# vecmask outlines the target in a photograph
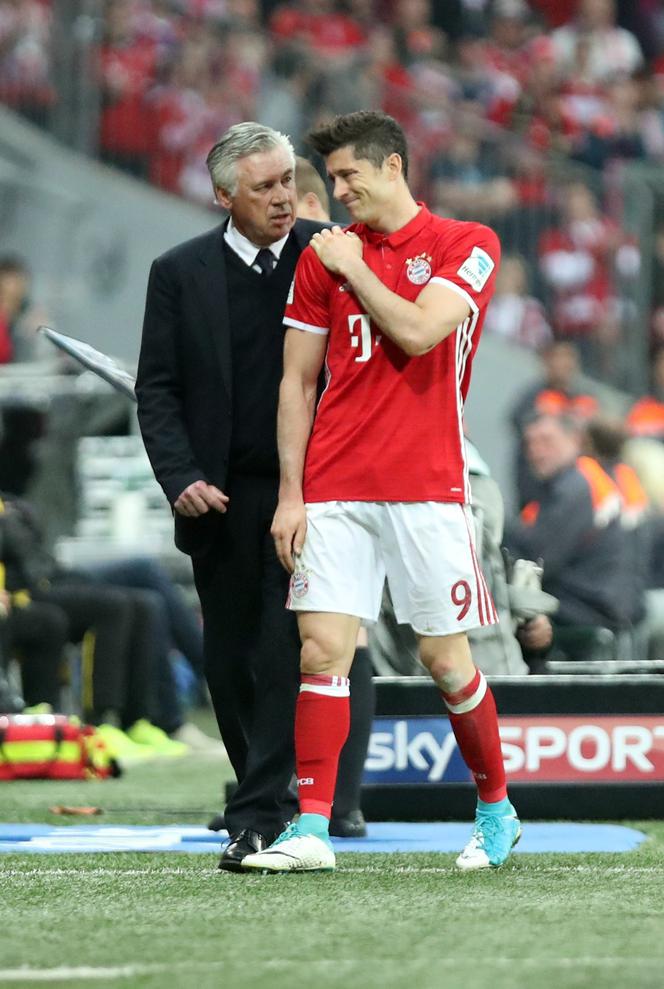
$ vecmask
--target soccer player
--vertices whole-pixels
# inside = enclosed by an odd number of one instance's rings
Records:
[[[243,869],[273,872],[331,870],[336,865],[328,831],[339,753],[348,732],[349,672],[359,623],[377,620],[384,578],[388,580],[398,622],[411,624],[418,637],[420,656],[442,694],[458,744],[478,787],[477,817],[471,839],[456,861],[461,870],[501,866],[520,835],[520,824],[507,795],[495,703],[483,675],[473,666],[466,630],[496,622],[496,612],[475,555],[462,424],[463,405],[486,308],[493,290],[500,251],[497,235],[483,225],[436,217],[414,200],[407,185],[408,155],[402,128],[385,113],[362,111],[338,117],[309,136],[313,147],[323,155],[336,198],[346,206],[354,222],[346,232],[337,226],[317,233],[299,258],[286,312],[285,364],[280,394],[278,432],[281,473],[279,501],[272,528],[279,557],[291,574],[288,606],[297,613],[301,642],[301,682],[295,728],[300,817],[268,848],[243,860]],[[328,382],[313,419],[317,377],[324,363]]]

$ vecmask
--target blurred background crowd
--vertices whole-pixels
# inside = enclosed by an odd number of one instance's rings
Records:
[[[324,117],[365,107],[381,108],[399,119],[410,139],[414,190],[441,214],[487,221],[499,231],[507,259],[489,329],[528,347],[539,347],[552,335],[577,342],[585,368],[617,384],[635,384],[635,360],[664,342],[664,300],[658,276],[664,260],[664,216],[658,168],[664,157],[664,12],[655,0],[304,0],[82,0],[0,0],[0,99],[32,120],[69,139],[101,159],[174,194],[205,204],[211,201],[204,155],[219,134],[236,121],[255,118],[291,135],[299,151],[306,131]],[[647,338],[636,333],[647,322]]]
[[[573,575],[569,585],[556,573],[548,590],[561,600],[569,587],[585,598],[581,624],[608,629],[612,637],[608,654],[601,639],[583,640],[580,653],[664,660],[662,592],[664,501],[664,6],[655,0],[126,0],[0,0],[0,102],[59,142],[169,197],[207,210],[215,223],[205,155],[224,129],[236,122],[253,118],[289,134],[298,152],[307,154],[305,133],[325,118],[363,108],[383,109],[398,119],[409,138],[413,192],[439,214],[488,223],[501,237],[504,258],[485,324],[485,336],[530,359],[528,382],[519,371],[496,387],[507,394],[504,434],[513,428],[514,460],[503,493],[514,518],[505,531],[515,553],[544,559],[544,587],[547,591],[547,547],[522,528],[539,524],[529,505],[547,506],[546,484],[589,454],[602,464],[623,507],[609,518],[592,516],[565,563]],[[66,493],[56,519],[58,490],[82,492],[72,453],[67,475],[57,425],[67,414],[50,415],[62,485],[49,481],[47,500],[42,487],[49,438],[32,403],[9,402],[1,396],[4,428],[0,443],[0,488],[16,497],[31,496],[41,513],[46,545],[81,526],[81,503],[72,511]],[[43,356],[33,328],[47,318],[31,292],[31,258],[6,250],[0,233],[0,369]],[[574,568],[614,523],[643,541],[624,536],[613,602],[590,600]],[[76,219],[102,260],[88,277],[101,306],[129,266],[111,232],[98,223],[91,238],[83,213]],[[107,404],[95,429],[89,407],[70,416],[69,436],[132,433],[133,411]],[[542,624],[521,635],[522,652],[540,654]],[[533,415],[560,420],[563,429],[529,435]],[[620,489],[622,463],[635,470],[641,493]],[[109,477],[88,492],[87,508],[114,491]],[[152,715],[174,737],[181,716]],[[88,513],[86,534],[101,537],[93,511]],[[41,442],[41,474],[28,453]],[[481,453],[492,444],[484,435],[472,435]],[[552,560],[556,536],[544,527]],[[631,605],[621,599],[624,584],[630,583]],[[137,341],[139,300],[131,336]],[[87,430],[70,427],[86,418]]]

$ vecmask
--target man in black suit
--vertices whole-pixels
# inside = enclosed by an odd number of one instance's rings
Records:
[[[243,856],[266,847],[295,812],[295,800],[288,787],[294,767],[293,720],[299,681],[299,641],[296,624],[285,608],[289,577],[278,561],[269,529],[277,501],[279,469],[276,442],[276,413],[282,366],[283,329],[282,318],[297,259],[320,223],[295,219],[294,153],[288,138],[270,128],[249,122],[232,126],[209,153],[207,161],[217,202],[231,214],[224,224],[167,252],[153,263],[150,275],[136,388],[140,429],[156,476],[174,510],[176,546],[191,556],[204,622],[206,675],[219,727],[239,784],[225,809],[225,823],[231,838],[221,857],[220,868],[239,872]]]

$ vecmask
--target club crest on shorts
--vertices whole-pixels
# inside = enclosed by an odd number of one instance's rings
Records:
[[[297,569],[292,575],[290,581],[290,592],[293,597],[299,599],[303,598],[308,592],[310,584],[309,577],[310,572],[305,569]]]
[[[407,267],[406,272],[408,278],[414,285],[422,285],[429,281],[432,274],[431,263],[432,257],[424,252],[412,258],[407,258],[406,263]]]

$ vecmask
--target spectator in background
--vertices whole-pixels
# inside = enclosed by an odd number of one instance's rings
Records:
[[[103,161],[141,178],[147,178],[149,170],[151,122],[146,95],[155,78],[158,65],[158,47],[152,38],[141,35],[137,27],[135,5],[129,0],[110,0],[105,13],[104,36],[99,56],[102,103],[100,137],[100,155]]]
[[[269,26],[272,36],[280,43],[295,43],[305,51],[312,52],[315,59],[330,63],[347,62],[358,48],[365,44],[366,38],[362,25],[347,11],[339,10],[333,0],[294,0],[294,2],[281,4],[271,17]]]
[[[173,193],[181,193],[180,178],[192,146],[197,144],[201,132],[205,132],[209,126],[205,93],[209,71],[210,47],[190,36],[184,39],[170,61],[163,68],[158,81],[151,89],[147,97],[150,125],[151,145],[149,155],[150,180],[159,187]]]
[[[544,232],[539,247],[539,259],[541,274],[551,299],[551,314],[556,338],[573,340],[578,345],[584,369],[591,371],[601,371],[604,356],[613,349],[619,334],[616,280],[618,276],[633,279],[639,271],[639,254],[637,245],[621,231],[617,224],[600,212],[596,198],[590,189],[581,182],[572,182],[561,191],[561,225]]]
[[[656,354],[664,347],[664,224],[659,213],[655,222],[651,276],[650,281],[650,300],[652,308],[650,323],[650,343]]]
[[[65,647],[69,639],[69,624],[66,614],[58,605],[48,602],[32,602],[23,590],[15,593],[2,590],[2,605],[6,613],[3,619],[3,640],[8,656],[17,659],[20,665],[22,692],[26,705],[32,708],[46,703],[53,711],[60,711],[63,680],[65,672]]]
[[[526,83],[530,66],[528,43],[530,37],[529,22],[532,18],[532,12],[525,0],[494,0],[489,29],[489,36],[484,44],[484,61],[487,66],[491,80],[492,90],[497,94],[505,94],[511,91],[520,90]]]
[[[496,280],[496,290],[487,312],[485,323],[485,333],[499,337],[504,340],[532,350],[541,351],[552,343],[553,338],[551,329],[541,302],[528,293],[528,274],[525,260],[517,255],[504,255]]]
[[[561,627],[593,628],[605,627],[617,632],[629,624],[630,608],[626,593],[628,582],[625,536],[621,524],[621,497],[617,486],[596,461],[589,457],[580,455],[582,435],[578,422],[566,416],[543,415],[536,418],[525,427],[524,436],[529,465],[542,484],[538,498],[524,507],[520,517],[506,526],[505,544],[514,556],[543,561],[542,589],[559,599],[559,608],[552,617],[554,631]]]
[[[655,439],[664,443],[664,344],[654,352],[651,363],[651,376],[652,386],[650,393],[637,400],[629,410],[626,419],[626,425],[629,435],[633,437]]]
[[[28,267],[21,257],[13,255],[5,255],[0,260],[0,364],[8,364],[14,360],[15,352],[15,346],[14,339],[17,327],[17,322],[26,304],[29,280]]]
[[[284,133],[300,134],[304,131],[309,110],[309,99],[311,86],[315,73],[310,54],[305,52],[294,46],[283,45],[278,47],[267,61],[266,70],[263,76],[257,106],[257,117],[267,125]]]
[[[646,593],[647,625],[649,631],[648,656],[649,660],[664,660],[664,506],[664,500],[659,506],[653,520],[653,550],[651,560],[651,571]]]
[[[603,89],[605,105],[574,143],[571,158],[596,170],[602,170],[612,163],[645,159],[646,155],[646,146],[644,138],[642,110],[643,92],[639,82],[631,78],[618,78]]]
[[[401,63],[408,66],[419,61],[444,58],[446,48],[446,39],[444,33],[433,24],[433,0],[394,0],[392,19],[398,56]]]
[[[41,355],[41,342],[36,333],[37,326],[47,322],[46,312],[40,307],[30,305],[31,272],[27,263],[21,256],[12,254],[0,255],[0,364],[33,360]]]
[[[529,466],[528,459],[525,455],[523,440],[526,425],[535,415],[564,415],[581,422],[588,420],[598,411],[598,399],[584,385],[580,377],[580,364],[577,350],[571,342],[553,341],[541,354],[543,377],[533,385],[529,386],[514,405],[511,415],[517,446],[515,477],[520,507],[536,497],[539,485]]]
[[[567,153],[571,145],[571,138],[576,131],[571,114],[566,109],[560,93],[560,76],[556,65],[550,38],[540,35],[530,40],[526,48],[527,59],[519,79],[511,86],[494,87],[487,108],[488,119],[522,136],[524,141],[537,151]]]
[[[176,649],[187,663],[195,680],[195,699],[200,703],[208,702],[204,676],[203,635],[200,620],[186,601],[180,587],[176,585],[164,567],[151,557],[132,556],[124,558],[87,565],[81,573],[92,582],[149,593],[148,599],[153,613],[157,613],[159,629],[157,663],[153,673],[154,703],[151,716],[154,723],[173,739],[184,743],[192,750],[213,755],[223,755],[223,747],[219,741],[206,735],[194,724],[186,720],[183,702],[179,695],[169,655]]]
[[[297,197],[297,218],[318,221],[325,223],[329,222],[329,209],[330,205],[328,191],[324,181],[312,163],[301,156],[296,156],[295,178]]]
[[[616,25],[616,9],[615,0],[580,0],[574,21],[557,28],[551,35],[557,62],[564,76],[575,72],[580,42],[587,47],[587,64],[590,77],[597,82],[607,82],[619,75],[631,75],[642,66],[643,56],[639,43],[632,33]]]
[[[462,129],[455,132],[447,150],[434,161],[431,170],[432,194],[434,198],[434,208],[443,215],[485,222],[493,222],[504,215],[517,205],[517,196],[510,180],[496,170],[495,156],[490,147],[485,147],[470,128],[466,132]]]
[[[52,18],[51,5],[37,0],[0,0],[0,102],[4,103],[21,113],[34,123],[44,127],[47,123],[56,95],[51,76]]]
[[[29,503],[9,496],[4,498],[0,515],[3,563],[15,613],[10,628],[18,649],[33,645],[28,683],[32,699],[39,695],[38,676],[42,673],[48,677],[39,700],[53,702],[55,672],[64,641],[82,644],[81,703],[85,720],[101,726],[113,755],[122,760],[149,753],[177,757],[187,752],[187,745],[171,739],[150,721],[155,710],[154,691],[160,663],[167,662],[166,631],[159,599],[149,591],[97,585],[83,574],[61,568],[45,549],[38,521]],[[51,660],[47,659],[44,635],[53,632]],[[36,626],[39,621],[44,634],[38,637]],[[41,653],[35,645],[37,638],[41,641]]]
[[[625,535],[627,559],[625,570],[627,580],[624,590],[628,621],[632,629],[638,629],[646,617],[646,594],[651,575],[653,532],[650,506],[648,497],[635,470],[624,461],[624,451],[627,435],[622,420],[605,415],[593,417],[586,425],[587,452],[595,458],[614,481],[620,493],[622,501],[621,520]],[[636,652],[647,652],[646,644],[641,648],[635,637],[633,645]],[[660,636],[664,629],[664,614],[660,621]],[[648,633],[644,628],[642,638],[649,638]]]

